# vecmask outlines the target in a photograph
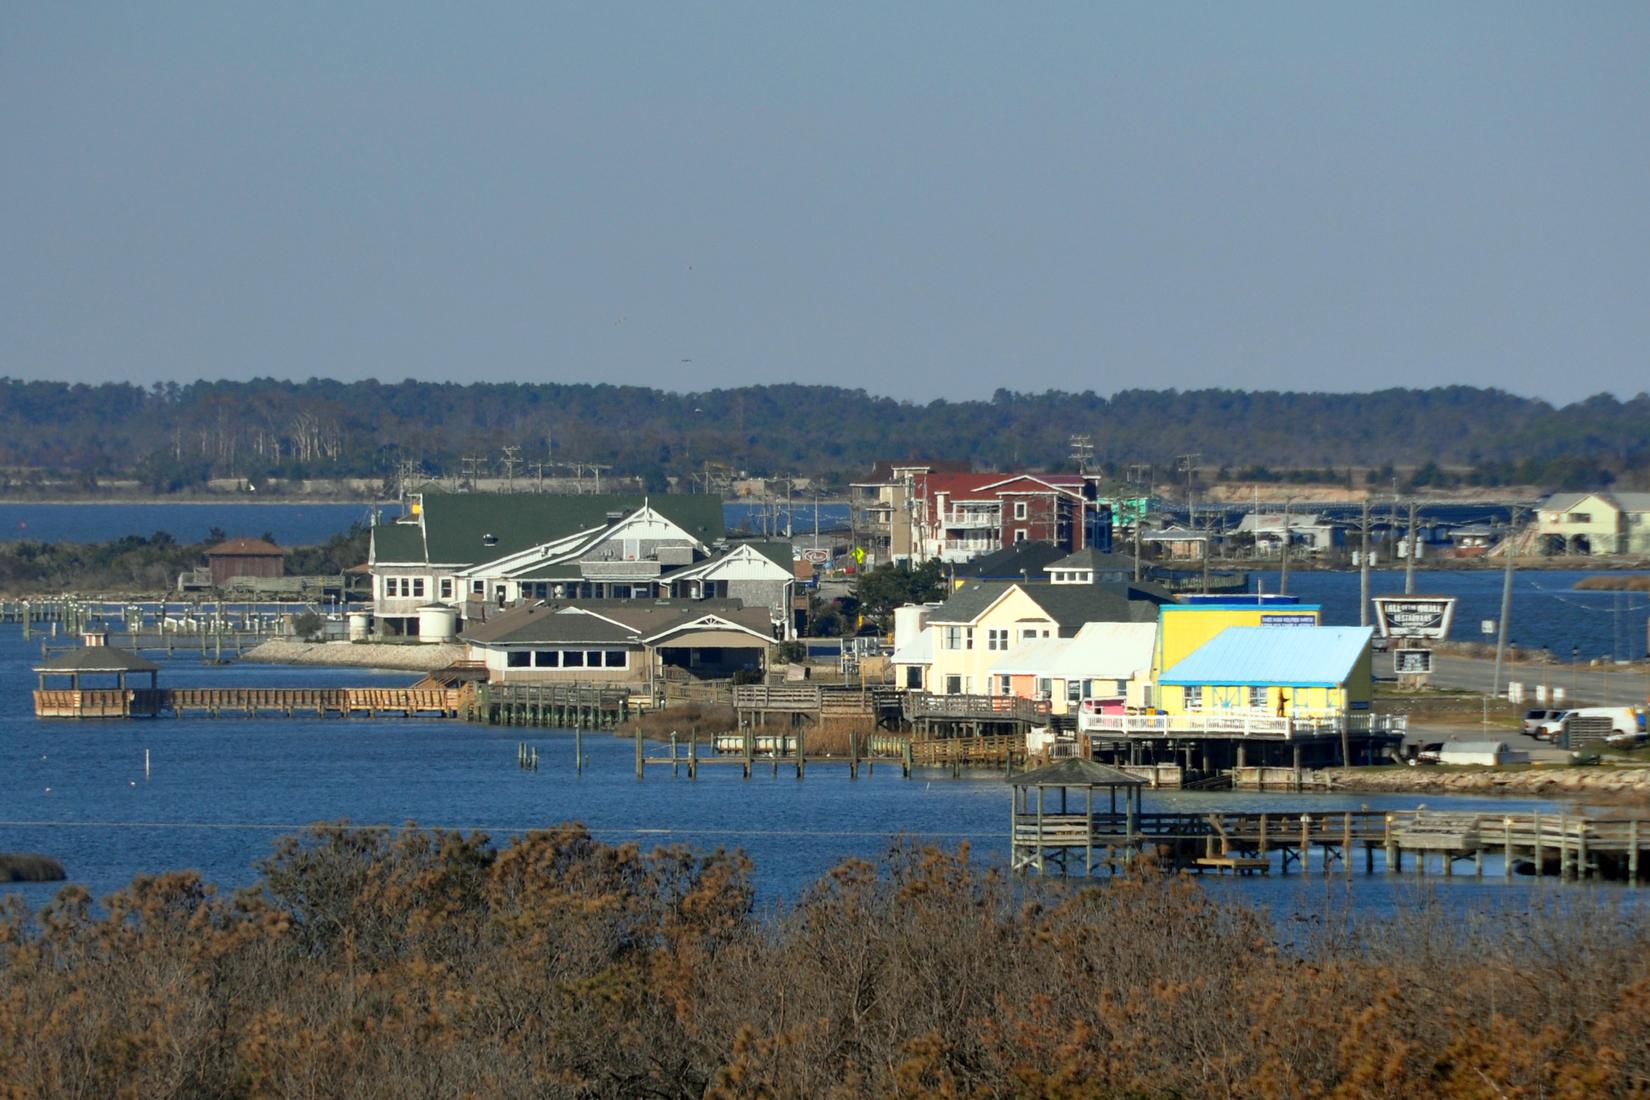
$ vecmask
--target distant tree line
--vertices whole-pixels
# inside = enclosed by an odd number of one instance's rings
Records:
[[[348,476],[390,479],[408,462],[433,475],[457,475],[466,456],[482,457],[496,476],[504,446],[519,448],[517,476],[530,477],[537,462],[603,463],[659,489],[670,476],[687,477],[716,462],[754,475],[796,473],[845,480],[890,456],[962,459],[984,468],[1067,466],[1072,433],[1091,436],[1098,460],[1113,466],[1152,462],[1166,475],[1180,453],[1200,452],[1204,467],[1291,471],[1391,465],[1409,472],[1434,463],[1429,483],[1539,484],[1557,488],[1640,481],[1650,466],[1650,395],[1623,401],[1604,394],[1562,407],[1496,390],[1463,386],[1350,394],[1257,392],[1230,390],[1021,393],[999,389],[989,401],[902,402],[836,386],[770,385],[684,394],[613,385],[479,383],[276,381],[85,385],[0,378],[0,468],[82,478],[134,476],[154,491],[178,491],[211,477],[278,478]]]

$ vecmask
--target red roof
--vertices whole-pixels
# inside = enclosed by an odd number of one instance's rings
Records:
[[[207,557],[222,556],[283,556],[284,552],[281,548],[261,539],[251,538],[239,538],[229,540],[208,548],[205,552]]]

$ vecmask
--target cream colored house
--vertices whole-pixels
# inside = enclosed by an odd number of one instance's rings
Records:
[[[1085,624],[1095,622],[1155,623],[1159,606],[1172,601],[1172,595],[1152,584],[1034,585],[983,582],[962,586],[942,605],[929,612],[924,629],[928,635],[926,648],[915,638],[908,641],[896,636],[896,653],[928,656],[931,662],[919,677],[929,691],[938,694],[991,694],[1001,685],[992,681],[992,666],[1020,648],[1045,639],[1075,637]]]
[[[1093,622],[1085,624],[1073,638],[1049,637],[1019,646],[990,665],[991,694],[1050,701],[1051,713],[1058,715],[1075,712],[1084,700],[1140,700],[1150,682],[1156,645],[1157,623],[1148,622]]]

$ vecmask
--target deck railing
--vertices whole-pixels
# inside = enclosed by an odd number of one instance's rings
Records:
[[[1079,714],[1079,731],[1100,736],[1135,737],[1238,737],[1285,741],[1298,737],[1312,737],[1341,734],[1402,733],[1408,728],[1405,716],[1318,712],[1278,716],[1261,711],[1233,710],[1206,710],[1176,715],[1148,714]]]

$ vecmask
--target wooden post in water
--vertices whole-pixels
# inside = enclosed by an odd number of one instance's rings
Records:
[[[1506,815],[1503,820],[1504,832],[1503,844],[1504,864],[1504,878],[1510,880],[1513,875],[1512,817]]]
[[[1384,833],[1383,837],[1388,873],[1402,873],[1402,856],[1393,829],[1393,814],[1387,813],[1384,820]]]
[[[1629,844],[1627,858],[1628,879],[1630,885],[1636,885],[1639,877],[1639,823],[1636,817],[1629,822]]]
[[[644,760],[643,735],[639,726],[635,733],[635,770],[637,779],[642,779],[644,775]]]
[[[698,753],[697,748],[698,742],[696,733],[690,734],[689,748],[688,775],[690,779],[696,779],[697,773]]]
[[[582,750],[582,732],[576,729],[574,742],[575,750],[575,768],[576,774],[582,774],[582,769],[584,760]]]
[[[859,764],[859,747],[857,731],[851,729],[849,734],[850,768],[850,780],[857,780]]]
[[[805,721],[796,726],[796,766],[798,779],[804,778],[806,761],[805,748],[805,729],[806,725]]]
[[[1353,841],[1352,816],[1351,812],[1345,812],[1343,823],[1342,852],[1343,873],[1345,877],[1350,878],[1352,874],[1350,859]],[[1328,874],[1328,861],[1325,860],[1325,873]]]
[[[1541,814],[1537,812],[1532,815],[1533,849],[1533,858],[1536,876],[1544,875],[1544,858]]]

